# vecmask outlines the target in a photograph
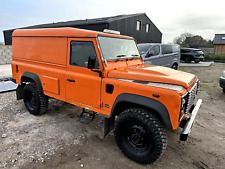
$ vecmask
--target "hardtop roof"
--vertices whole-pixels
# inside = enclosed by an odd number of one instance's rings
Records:
[[[96,38],[100,35],[101,36],[108,36],[121,38],[125,38],[134,39],[131,37],[122,35],[112,34],[100,32],[88,30],[74,28],[66,27],[64,28],[52,28],[34,29],[18,29],[13,32],[12,37],[34,37],[38,36],[45,37],[81,37],[92,38]]]

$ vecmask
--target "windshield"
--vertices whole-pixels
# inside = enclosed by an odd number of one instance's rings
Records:
[[[135,42],[133,39],[122,39],[118,38],[106,37],[99,36],[98,39],[100,44],[101,50],[103,55],[106,60],[112,60],[122,58],[129,58],[140,57],[140,55]]]
[[[139,52],[140,50],[141,55],[146,53],[147,51],[152,45],[144,44],[138,44]]]

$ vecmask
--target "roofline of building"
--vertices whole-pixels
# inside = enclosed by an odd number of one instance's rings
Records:
[[[55,26],[62,27],[68,27],[68,22],[69,24],[71,21],[71,25],[69,26],[86,25],[97,24],[108,23],[115,20],[119,20],[121,19],[120,17],[128,18],[131,17],[140,15],[144,15],[148,16],[144,13],[139,13],[135,14],[128,14],[112,16],[108,17],[96,18],[83,20],[77,20],[63,21],[50,23],[40,24],[29,26],[22,27],[18,28],[3,30],[3,32],[12,31],[14,31],[16,29],[29,29],[31,28],[40,26],[40,28],[44,28],[51,25],[51,27]],[[77,23],[80,21],[80,22],[85,21],[89,21],[91,22],[81,23]],[[63,26],[63,24],[67,24],[66,26]],[[155,25],[154,26],[159,30]],[[35,29],[37,29],[36,27]]]

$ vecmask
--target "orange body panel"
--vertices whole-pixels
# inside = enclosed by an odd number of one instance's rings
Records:
[[[50,92],[58,95],[60,94],[59,87],[59,79],[57,78],[55,78],[43,75],[43,79],[42,77],[43,81],[42,86],[44,91],[46,92]]]
[[[13,32],[13,44],[12,55],[13,59],[12,64],[12,71],[13,77],[20,86],[21,84],[21,78],[24,72],[30,72],[36,74],[40,79],[45,95],[83,107],[102,114],[106,116],[110,116],[113,105],[117,97],[123,93],[128,93],[143,96],[157,100],[167,107],[171,121],[172,127],[174,129],[178,128],[181,103],[181,96],[185,94],[194,85],[197,80],[196,76],[191,74],[173,70],[168,68],[157,66],[144,65],[142,59],[138,58],[131,60],[107,61],[107,67],[105,62],[102,62],[103,58],[97,38],[99,36],[108,36],[118,38],[126,38],[133,39],[130,37],[103,33],[69,28],[57,28],[55,29],[18,30]],[[99,64],[99,70],[102,74],[102,77],[98,72],[82,67],[70,65],[70,45],[71,41],[81,41],[92,42],[94,46]],[[179,91],[178,91],[157,87],[123,81],[119,79],[143,81],[158,83],[171,84],[184,87]],[[114,89],[112,94],[106,93],[106,84],[113,84]],[[159,97],[154,97],[153,94],[159,95]]]

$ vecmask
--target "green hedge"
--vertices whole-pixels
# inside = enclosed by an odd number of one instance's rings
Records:
[[[224,60],[225,62],[225,56],[219,55],[215,54],[217,55],[205,54],[205,60]]]

